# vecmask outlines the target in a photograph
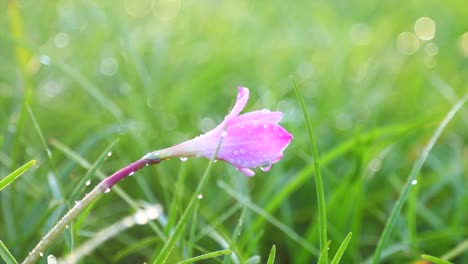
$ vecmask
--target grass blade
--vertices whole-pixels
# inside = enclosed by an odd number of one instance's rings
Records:
[[[434,256],[423,254],[421,256],[422,259],[427,260],[435,264],[454,264],[451,262]]]
[[[337,264],[340,262],[341,258],[345,251],[352,237],[352,232],[350,232],[345,238],[341,244],[331,262],[331,264]]]
[[[273,245],[268,258],[267,263],[268,264],[274,264],[275,257],[276,253],[276,247],[277,246]]]
[[[461,108],[468,99],[468,94],[465,94],[450,110],[441,122],[432,136],[416,162],[413,167],[409,175],[408,180],[405,186],[390,215],[383,231],[380,237],[376,250],[374,254],[372,263],[375,264],[379,263],[381,253],[389,236],[391,231],[395,224],[396,219],[406,201],[413,186],[412,182],[415,180],[427,158],[429,153],[444,130],[447,126],[449,122]]]
[[[328,261],[328,250],[322,250],[328,248],[327,245],[326,207],[325,196],[323,186],[322,176],[321,172],[320,165],[318,150],[312,126],[308,112],[302,94],[295,81],[294,78],[291,77],[295,92],[303,113],[306,124],[310,142],[312,149],[312,153],[314,162],[315,174],[315,179],[317,196],[318,208],[319,221],[318,222],[319,226],[320,248],[325,255],[320,257],[326,264]]]
[[[10,184],[14,181],[29,169],[36,164],[36,160],[32,160],[30,161],[19,168],[7,176],[0,180],[0,191]]]
[[[231,250],[227,249],[225,250],[221,250],[212,252],[195,257],[176,263],[179,264],[183,264],[192,263],[198,261],[207,259],[212,258],[218,257],[220,256],[227,255],[231,254]]]
[[[7,264],[18,264],[18,263],[14,257],[10,252],[8,249],[0,239],[0,255],[5,262]]]

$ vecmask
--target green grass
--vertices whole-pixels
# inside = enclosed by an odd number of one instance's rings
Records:
[[[468,263],[467,173],[468,169],[468,106],[463,104],[447,123],[443,119],[467,92],[468,40],[465,1],[413,1],[403,5],[397,2],[329,1],[176,1],[59,1],[7,1],[0,5],[6,10],[0,16],[0,187],[0,252],[8,263],[20,262],[71,205],[107,175],[154,150],[163,148],[198,135],[220,122],[233,104],[237,85],[249,87],[251,96],[245,111],[267,108],[285,113],[281,124],[295,136],[281,160],[267,173],[257,170],[254,178],[245,177],[225,162],[212,163],[210,174],[201,191],[203,198],[199,201],[197,188],[209,163],[207,159],[171,160],[143,169],[125,180],[80,215],[44,254],[63,259],[99,231],[135,212],[146,204],[161,204],[164,216],[145,225],[138,225],[116,235],[83,259],[83,263],[141,263],[145,262],[188,263],[204,258],[199,263],[314,263],[329,244],[327,263],[369,263],[375,257],[377,263],[409,263],[423,259],[438,263]],[[435,37],[430,40],[412,39],[420,46],[410,55],[402,53],[405,47],[397,44],[401,32],[415,32],[415,22],[424,15],[436,22]],[[19,178],[8,176],[32,159],[37,162]],[[314,161],[319,162],[324,191],[315,189],[316,169]],[[294,77],[303,97],[303,109],[298,102],[290,76]],[[311,150],[311,134],[315,140],[317,152]]]

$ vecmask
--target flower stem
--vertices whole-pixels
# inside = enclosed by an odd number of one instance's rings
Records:
[[[80,201],[76,202],[73,208],[70,209],[52,228],[39,242],[22,263],[27,264],[36,263],[39,258],[43,256],[43,251],[45,251],[62,231],[87,207],[93,202],[99,199],[104,193],[109,192],[112,187],[121,180],[142,168],[151,164],[156,164],[160,162],[160,159],[145,159],[143,158],[136,161],[116,172],[102,181]]]

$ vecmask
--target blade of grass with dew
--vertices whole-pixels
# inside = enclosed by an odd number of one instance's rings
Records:
[[[276,254],[276,247],[277,246],[273,245],[269,254],[268,261],[267,259],[267,264],[274,264],[274,262]]]
[[[409,195],[409,193],[413,186],[412,182],[415,180],[421,169],[427,157],[438,139],[444,130],[447,126],[449,122],[462,107],[468,99],[468,94],[465,94],[462,98],[458,100],[456,104],[452,107],[445,117],[440,123],[433,135],[431,136],[430,140],[424,149],[414,165],[410,173],[407,181],[400,196],[396,202],[381,235],[373,257],[372,263],[377,264],[380,260],[380,256],[383,249],[392,229],[395,224],[396,219],[399,214]]]
[[[315,181],[317,196],[318,210],[319,220],[318,222],[319,226],[320,248],[324,254],[323,259],[324,263],[328,263],[328,250],[323,251],[323,249],[328,249],[327,244],[327,231],[326,204],[324,191],[319,157],[317,144],[309,115],[302,94],[295,81],[293,77],[291,77],[295,92],[303,113],[305,121],[307,125],[307,129],[312,150],[313,160],[315,171]],[[322,258],[322,255],[319,257]]]
[[[244,205],[242,208],[237,224],[233,232],[233,233],[230,246],[231,249],[236,248],[237,250],[237,245],[238,239],[241,233],[243,226],[244,219],[247,207]],[[230,264],[232,259],[226,257],[223,263],[226,264]]]
[[[432,262],[430,263],[439,264],[453,264],[452,262],[436,257],[431,255],[423,254],[421,256],[422,259]]]
[[[220,147],[223,140],[223,136],[220,138],[215,151],[209,162],[207,167],[198,185],[195,192],[190,199],[189,203],[176,226],[173,232],[164,245],[160,252],[156,258],[153,262],[153,264],[161,264],[165,263],[175,245],[176,242],[181,235],[191,215],[196,203],[198,199],[198,195],[200,194],[209,178],[211,170],[217,155]]]
[[[0,181],[0,191],[16,180],[19,177],[23,174],[29,169],[36,164],[36,160],[31,160],[14,171],[13,172],[2,179]]]
[[[339,264],[340,261],[342,256],[344,253],[352,237],[352,233],[350,232],[345,238],[338,249],[333,258],[330,264]]]
[[[51,145],[58,149],[66,156],[72,160],[76,162],[82,167],[88,170],[90,170],[92,167],[91,163],[86,160],[67,146],[55,139],[51,139]],[[133,198],[126,193],[122,188],[116,185],[111,189],[131,207],[136,210],[140,209],[137,203]],[[157,225],[150,221],[149,225],[152,230],[164,241],[167,239],[165,235],[162,231]],[[108,176],[99,170],[95,171],[99,179],[103,180]]]
[[[199,261],[222,256],[231,254],[231,250],[225,249],[227,250],[221,250],[212,252],[195,257],[176,263],[178,264],[184,264],[191,263]]]
[[[319,251],[315,247],[311,245],[293,230],[288,227],[274,217],[270,215],[258,206],[248,200],[237,193],[232,189],[224,182],[218,180],[218,186],[222,189],[229,195],[235,199],[239,202],[247,206],[251,210],[257,214],[261,216],[276,227],[283,232],[294,241],[306,250],[315,256],[319,256]]]
[[[331,241],[327,241],[326,247],[324,247],[320,253],[317,263],[318,264],[324,264],[328,263],[324,261],[327,261],[325,260],[325,256],[329,257],[328,256],[327,252],[328,252]]]
[[[5,262],[7,264],[18,264],[17,260],[14,257],[10,252],[4,243],[0,240],[0,255]]]

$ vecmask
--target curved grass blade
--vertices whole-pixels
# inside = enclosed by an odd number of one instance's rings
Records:
[[[327,249],[327,239],[326,206],[324,190],[319,158],[318,149],[309,115],[302,94],[295,81],[294,78],[291,77],[295,92],[304,115],[304,118],[307,125],[307,129],[312,150],[314,168],[315,170],[315,179],[317,196],[318,208],[319,221],[318,222],[319,228],[320,246],[321,250],[325,256],[320,255],[320,259],[323,259],[324,263],[328,263],[328,251],[322,249]]]
[[[267,261],[267,264],[274,264],[275,257],[276,253],[276,247],[277,246],[273,245],[269,255],[269,257]]]
[[[0,255],[5,262],[7,264],[18,264],[18,263],[14,257],[10,252],[8,249],[0,239]]]
[[[352,237],[352,232],[350,232],[345,238],[340,246],[337,251],[330,264],[337,264],[340,262],[341,258],[345,251]]]
[[[416,179],[418,175],[430,152],[438,139],[447,126],[449,122],[462,107],[468,99],[468,94],[465,94],[450,110],[441,122],[432,136],[416,162],[413,167],[410,173],[407,181],[399,198],[396,202],[389,217],[378,243],[376,250],[373,257],[372,263],[375,264],[379,263],[380,259],[380,256],[389,236],[395,224],[396,219],[407,199],[408,199],[409,193],[413,186],[412,182]]]
[[[29,169],[36,164],[36,160],[32,160],[30,161],[19,168],[7,176],[0,180],[0,191],[10,184],[14,181]]]
[[[227,249],[225,250],[221,250],[212,252],[195,257],[176,263],[179,264],[184,264],[191,263],[202,260],[213,258],[217,257],[231,254],[231,250]]]

